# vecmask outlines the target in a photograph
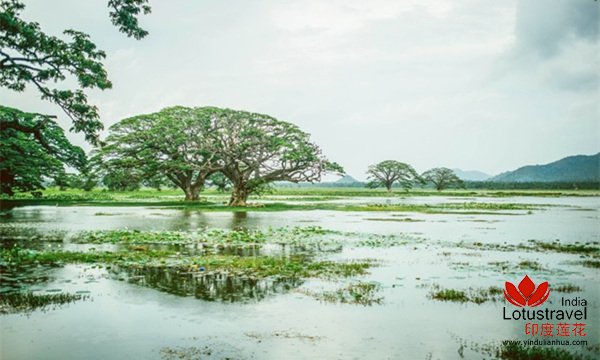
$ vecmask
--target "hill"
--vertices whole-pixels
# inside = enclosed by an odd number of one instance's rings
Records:
[[[454,168],[456,169],[452,169],[457,176],[461,179],[467,181],[483,181],[489,179],[491,176],[488,174],[484,173],[480,171],[472,170],[464,170],[458,169]]]
[[[349,184],[360,183],[360,181],[356,180],[356,179],[349,175],[344,175],[344,176],[333,183],[340,185],[345,184]]]
[[[488,179],[488,181],[497,182],[569,182],[600,181],[600,153],[593,155],[579,155],[567,157],[554,162],[542,165],[531,165],[522,167],[515,170],[503,173]]]

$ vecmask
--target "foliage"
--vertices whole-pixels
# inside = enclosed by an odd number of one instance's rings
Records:
[[[103,176],[102,183],[111,191],[134,191],[139,189],[141,185],[142,180],[140,175],[129,171],[125,169],[111,169]]]
[[[96,186],[97,182],[94,177],[90,176],[87,172],[83,172],[78,174],[68,173],[60,173],[53,178],[52,186],[58,187],[60,191],[64,191],[67,189],[80,189],[86,191],[90,191]]]
[[[181,107],[171,107],[152,114],[141,115],[123,120],[112,126],[105,145],[99,152],[99,156],[104,162],[103,167],[113,173],[127,174],[138,181],[158,177],[165,178],[184,191],[187,200],[197,200],[207,178],[216,172],[221,168],[219,157],[215,152],[210,136],[215,130],[216,125],[204,109],[193,109]]]
[[[33,85],[41,94],[41,99],[53,102],[62,108],[72,121],[72,130],[84,133],[87,141],[97,142],[97,133],[103,128],[96,106],[89,104],[84,90],[96,88],[102,90],[111,88],[112,84],[108,79],[106,70],[101,62],[107,55],[98,49],[86,33],[70,29],[62,32],[68,40],[46,34],[37,22],[27,22],[20,17],[25,5],[17,0],[0,0],[0,86],[19,92],[24,91],[28,85]],[[146,0],[110,0],[108,4],[111,9],[110,14],[111,20],[122,32],[139,39],[146,35],[145,31],[138,26],[137,15],[141,12],[146,13],[150,11]],[[58,88],[53,85],[67,80],[68,76],[74,78],[78,84],[75,90]],[[23,125],[8,121],[3,125],[16,131],[23,131]]]
[[[56,122],[43,115],[22,112],[8,107],[0,106],[0,141],[1,145],[0,150],[0,193],[9,195],[13,195],[14,191],[31,191],[44,188],[43,184],[45,177],[63,177],[65,172],[64,165],[80,168],[84,167],[86,163],[86,157],[82,149],[71,144],[65,136],[63,131]],[[21,126],[32,131],[21,131],[14,126]],[[8,123],[14,124],[12,126],[4,127]]]
[[[464,183],[451,169],[445,168],[435,168],[424,172],[421,176],[425,182],[432,183],[438,191],[444,190],[449,187],[464,187]]]
[[[207,180],[208,184],[216,188],[217,191],[223,193],[230,190],[232,185],[231,181],[221,173],[220,172],[210,175]]]
[[[218,125],[212,135],[215,141],[215,150],[223,165],[220,171],[233,183],[233,191],[229,204],[233,206],[245,206],[249,195],[258,191],[266,185],[276,181],[301,182],[310,182],[319,181],[323,173],[327,171],[344,172],[338,164],[330,162],[323,156],[319,147],[310,141],[309,135],[293,124],[278,120],[267,115],[227,109],[211,108],[200,108],[210,114],[211,118],[216,119]]]
[[[411,189],[414,183],[421,180],[416,171],[408,164],[392,160],[387,160],[370,166],[367,172],[369,181],[367,187],[374,188],[382,186],[386,188],[388,192],[392,190],[392,186],[396,183],[398,183],[406,190]]]

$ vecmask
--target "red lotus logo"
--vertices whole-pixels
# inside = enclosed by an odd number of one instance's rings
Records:
[[[530,307],[535,307],[540,305],[546,301],[550,293],[548,281],[541,283],[537,288],[534,282],[530,279],[528,275],[525,276],[518,285],[518,289],[512,282],[505,282],[505,287],[504,294],[507,300],[512,304],[519,307],[529,306]]]

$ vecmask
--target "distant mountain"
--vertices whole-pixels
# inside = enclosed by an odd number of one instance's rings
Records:
[[[344,176],[333,183],[338,184],[349,184],[360,183],[360,182],[349,175],[344,175]]]
[[[483,181],[489,179],[491,176],[488,174],[484,173],[480,171],[472,170],[466,170],[466,171],[459,169],[452,169],[457,176],[461,179],[467,181]]]
[[[567,157],[551,163],[543,165],[531,165],[522,167],[515,170],[503,173],[488,179],[488,181],[499,182],[564,182],[575,181],[579,182],[588,181],[600,181],[600,153],[593,155],[579,155]]]

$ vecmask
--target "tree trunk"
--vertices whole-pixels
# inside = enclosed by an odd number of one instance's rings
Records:
[[[185,195],[185,200],[188,201],[195,201],[199,200],[199,196],[201,188],[201,186],[196,186],[188,185],[183,188]]]
[[[388,192],[391,192],[392,190],[392,185],[391,183],[387,183],[386,186]]]
[[[249,195],[249,192],[245,185],[246,184],[236,184],[234,187],[228,206],[246,206],[247,204],[247,199]]]

